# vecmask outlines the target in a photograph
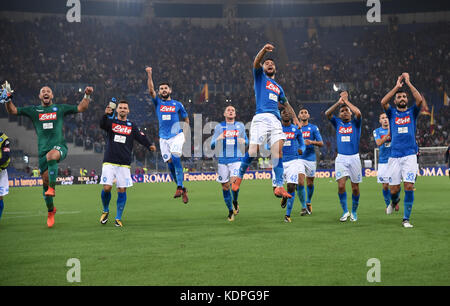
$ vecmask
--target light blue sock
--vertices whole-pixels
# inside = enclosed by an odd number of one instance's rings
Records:
[[[386,207],[388,207],[391,201],[391,195],[389,190],[382,189],[383,196],[385,201]]]
[[[173,162],[168,162],[168,167],[172,177],[172,179],[175,183],[176,185],[177,183],[177,179],[175,169]]]
[[[412,190],[405,190],[404,207],[404,215],[403,219],[405,220],[409,220],[410,218],[411,213],[414,200],[414,191]]]
[[[103,212],[109,212],[109,205],[111,198],[111,192],[105,192],[105,190],[102,190],[101,194],[101,198],[103,207]]]
[[[0,201],[0,218],[1,218],[4,207],[4,203],[2,198]]]
[[[302,208],[307,208],[305,198],[305,190],[304,186],[302,186],[298,185],[297,187],[297,191],[301,205],[302,205]]]
[[[287,199],[286,214],[288,216],[292,215],[291,214],[292,209],[294,204],[295,196],[295,191],[291,193],[289,193],[292,197],[293,198],[289,198]]]
[[[233,201],[236,202],[237,202],[238,198],[239,190],[241,189],[236,190],[238,191],[232,191]]]
[[[223,191],[223,195],[225,202],[226,205],[229,211],[231,211],[233,210],[232,199],[230,190],[221,190]]]
[[[121,220],[124,209],[126,203],[127,197],[126,192],[118,192],[117,205],[117,214],[116,219]]]
[[[272,158],[272,162],[273,168],[275,174],[275,178],[273,179],[274,184],[278,187],[282,187],[284,182],[283,177],[284,170],[282,160],[277,158]]]
[[[239,175],[238,173],[239,178],[243,178],[243,177],[252,161],[254,160],[254,157],[250,157],[248,153],[249,152],[246,152],[244,157],[241,163],[239,170]]]
[[[180,187],[184,187],[183,185],[184,175],[180,157],[174,156],[172,156],[172,159],[175,170],[177,186]]]
[[[314,191],[314,185],[310,186],[307,186],[307,203],[311,203],[312,198]]]
[[[346,192],[342,193],[338,193],[339,198],[341,207],[342,207],[344,213],[347,213],[348,212],[347,203],[347,196]]]
[[[359,201],[360,195],[353,195],[352,193],[352,212],[355,213],[356,213],[359,205]]]

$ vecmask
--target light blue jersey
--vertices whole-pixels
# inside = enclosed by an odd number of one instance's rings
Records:
[[[283,148],[283,157],[282,162],[286,162],[297,159],[301,156],[297,151],[300,150],[305,151],[305,146],[301,131],[296,125],[292,124],[289,126],[283,126],[283,131],[286,137]]]
[[[276,82],[265,74],[262,67],[257,69],[253,69],[254,81],[254,87],[256,102],[256,114],[265,113],[269,113],[274,114],[277,118],[281,120],[280,112],[278,108],[278,101],[282,104],[286,101],[285,93],[281,86]]]
[[[416,104],[404,111],[400,111],[390,106],[385,112],[389,120],[391,132],[391,157],[397,158],[415,154],[417,153],[418,149],[415,137],[416,131],[416,121],[420,111]]]
[[[344,155],[354,155],[359,153],[359,147],[361,131],[361,125],[362,119],[357,119],[355,118],[348,122],[344,122],[339,118],[333,116],[330,120],[336,130],[337,148],[337,153]]]
[[[307,125],[303,126],[301,130],[302,132],[303,139],[305,140],[307,139],[313,141],[322,141],[322,138],[318,128],[316,125],[308,123]],[[303,154],[299,158],[302,159],[310,161],[316,161],[315,146],[311,144],[312,145],[307,145],[305,150]]]
[[[169,100],[167,101],[163,100],[157,95],[155,99],[151,98],[155,106],[156,112],[157,117],[159,122],[159,137],[165,139],[169,139],[179,134],[182,130],[179,122],[179,118],[185,119],[188,115],[184,107],[181,102],[174,100]]]
[[[245,130],[245,126],[242,122],[227,123],[224,121],[216,125],[211,143],[211,149],[215,149],[218,144],[216,139],[221,135],[223,135],[222,144],[222,149],[218,156],[218,160],[220,164],[226,164],[243,161],[242,160],[243,155],[244,157],[245,149],[241,152],[239,143],[238,139],[244,139],[247,146],[248,140]]]
[[[390,147],[391,143],[390,141],[386,141],[385,143],[378,147],[379,149],[379,161],[377,161],[381,164],[387,163],[390,156],[391,149]],[[373,131],[373,135],[375,140],[382,139],[387,136],[389,135],[389,129],[385,129],[381,127],[379,127]]]

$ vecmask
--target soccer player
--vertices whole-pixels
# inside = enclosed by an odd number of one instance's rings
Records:
[[[101,198],[103,206],[103,211],[100,220],[100,224],[106,224],[108,220],[109,210],[109,205],[111,198],[111,191],[113,183],[115,180],[118,195],[117,200],[117,212],[115,220],[115,226],[119,227],[123,227],[122,216],[127,199],[126,188],[133,186],[130,170],[131,159],[134,140],[153,151],[157,150],[155,145],[150,142],[142,131],[132,122],[127,119],[130,109],[127,101],[120,100],[116,108],[116,116],[110,117],[114,112],[110,106],[106,106],[105,113],[100,120],[100,128],[106,131],[106,146],[102,168],[101,182],[103,189],[101,193]]]
[[[414,184],[418,170],[417,157],[418,148],[415,137],[416,131],[416,120],[419,114],[422,102],[422,96],[416,88],[411,84],[409,73],[404,73],[397,78],[396,86],[384,96],[381,103],[389,120],[390,131],[391,135],[391,154],[388,162],[389,176],[390,178],[389,183],[392,202],[388,207],[386,213],[391,214],[395,206],[400,200],[399,195],[401,182],[403,179],[405,193],[404,204],[404,213],[402,226],[406,228],[412,228],[413,226],[410,222],[410,217],[414,199]],[[413,94],[415,102],[412,107],[408,108],[408,93],[402,88],[405,82]],[[395,108],[388,104],[393,97],[394,99]]]
[[[230,180],[232,181],[237,177],[243,154],[244,156],[245,147],[248,143],[248,139],[245,130],[244,123],[235,121],[236,115],[236,110],[232,105],[226,107],[224,113],[225,121],[218,124],[215,128],[213,137],[211,143],[211,149],[217,149],[216,157],[218,157],[218,176],[217,181],[222,184],[223,197],[229,212],[228,215],[228,221],[234,221],[234,216],[239,213],[239,209],[238,198],[239,190],[230,192]]]
[[[270,58],[263,59],[266,53],[274,51],[274,46],[270,44],[266,44],[258,53],[255,58],[253,64],[254,87],[256,103],[256,113],[252,120],[250,131],[250,143],[248,151],[244,157],[240,167],[238,176],[232,185],[232,190],[237,191],[240,187],[244,175],[251,163],[256,157],[261,145],[267,140],[271,151],[272,163],[275,175],[273,180],[276,187],[274,191],[275,196],[291,198],[291,196],[283,187],[283,174],[282,151],[283,145],[285,138],[281,124],[279,106],[284,107],[289,113],[295,124],[300,128],[300,124],[293,109],[290,105],[281,86],[275,81],[276,67],[274,60]]]
[[[3,197],[9,193],[9,185],[7,168],[10,162],[10,142],[7,135],[0,131],[0,220],[1,218],[4,207]]]
[[[301,122],[302,128],[301,127],[302,134],[306,148],[302,155],[300,155],[300,161],[304,164],[305,170],[305,175],[301,175],[297,189],[299,195],[303,192],[304,188],[304,181],[306,175],[307,191],[306,209],[302,209],[301,215],[307,215],[312,213],[312,207],[311,203],[314,190],[314,181],[316,169],[316,161],[315,146],[322,147],[323,145],[323,141],[319,129],[316,125],[309,123],[310,116],[309,112],[306,108],[302,108],[299,112],[298,118],[299,118]]]
[[[373,131],[373,135],[377,146],[379,149],[378,165],[377,178],[377,182],[382,184],[382,192],[386,205],[386,209],[390,205],[391,199],[389,187],[389,173],[387,165],[390,154],[390,150],[391,140],[389,128],[389,121],[387,116],[385,113],[381,113],[379,117],[379,121],[381,126]],[[398,211],[398,203],[395,207],[395,210]]]
[[[5,104],[8,113],[12,115],[26,116],[30,118],[35,128],[38,140],[39,169],[43,180],[44,198],[48,210],[47,225],[49,228],[53,227],[55,221],[54,219],[56,211],[53,201],[53,197],[55,197],[55,188],[58,171],[58,163],[65,159],[68,151],[63,132],[64,116],[86,111],[91,100],[90,96],[93,92],[93,88],[89,86],[85,88],[83,100],[77,105],[59,104],[52,103],[54,96],[51,87],[45,86],[41,88],[39,93],[40,105],[21,107],[16,107],[10,98]]]
[[[159,89],[158,96],[155,90],[152,75],[152,67],[146,67],[148,79],[147,83],[149,92],[155,107],[156,113],[159,123],[159,129],[160,147],[163,160],[167,163],[172,176],[177,187],[174,198],[182,197],[184,204],[188,203],[187,189],[183,185],[184,175],[181,160],[182,152],[182,148],[185,141],[185,136],[179,122],[180,118],[189,126],[189,117],[182,103],[171,98],[172,89],[169,83],[165,82],[160,84],[158,88]]]
[[[281,206],[282,208],[286,207],[286,214],[283,220],[288,223],[292,222],[291,218],[291,214],[295,198],[295,193],[301,176],[305,177],[305,169],[304,164],[300,161],[299,157],[305,150],[305,145],[303,139],[301,130],[296,125],[292,124],[291,115],[285,108],[281,113],[283,133],[285,134],[286,138],[283,148],[283,156],[282,158],[284,170],[283,177],[283,182],[287,181],[287,191],[291,197],[289,198],[284,197],[281,202]],[[306,210],[305,197],[305,191],[303,187],[302,193],[299,193],[299,198],[302,205],[302,213],[304,208]],[[272,171],[272,175],[275,176],[274,169]],[[273,184],[274,188],[276,185],[274,182]]]
[[[340,203],[343,210],[343,214],[340,219],[341,223],[347,221],[349,216],[351,221],[357,221],[357,211],[359,204],[360,192],[359,185],[362,181],[362,170],[359,152],[359,143],[360,141],[362,116],[360,110],[348,100],[348,93],[345,91],[340,93],[340,99],[324,113],[336,129],[337,147],[337,156],[335,160],[335,170],[336,180],[338,184],[338,194]],[[351,180],[352,194],[352,206],[351,215],[348,211],[347,205],[346,182],[348,176]],[[332,113],[339,107],[339,118],[335,117]],[[351,118],[354,113],[354,119]]]

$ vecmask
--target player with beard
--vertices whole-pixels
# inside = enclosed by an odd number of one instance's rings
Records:
[[[406,228],[412,228],[413,226],[410,222],[410,217],[414,200],[414,184],[418,170],[417,157],[418,148],[415,137],[417,120],[423,101],[422,95],[411,83],[409,74],[405,72],[397,78],[396,86],[381,99],[381,104],[389,120],[391,139],[391,154],[388,161],[389,177],[389,183],[392,202],[387,208],[386,213],[390,215],[400,200],[399,194],[402,179],[403,181],[405,193],[404,204],[404,213],[402,226]],[[405,83],[409,88],[416,102],[408,109],[408,93],[402,88]],[[395,108],[390,106],[389,101],[394,98]]]
[[[123,227],[122,216],[125,206],[127,198],[126,189],[133,185],[130,171],[130,167],[132,156],[133,143],[135,141],[148,148],[151,152],[156,150],[155,145],[149,141],[143,132],[134,123],[127,119],[130,111],[128,102],[124,100],[120,100],[116,108],[116,114],[114,117],[114,111],[110,106],[106,107],[105,112],[100,121],[100,128],[106,131],[106,146],[102,168],[102,173],[100,182],[103,186],[101,197],[103,207],[103,211],[100,220],[100,224],[106,224],[108,220],[109,210],[109,205],[111,198],[111,192],[112,186],[115,180],[118,195],[117,200],[117,212],[114,225],[118,227]]]
[[[274,195],[278,197],[284,197],[289,198],[293,197],[283,188],[283,166],[282,159],[283,155],[282,151],[285,138],[282,127],[279,106],[287,110],[295,124],[300,128],[300,124],[293,109],[288,102],[283,89],[275,80],[276,68],[274,60],[270,58],[263,59],[266,53],[274,51],[274,46],[270,44],[266,44],[258,53],[255,58],[253,64],[254,87],[256,104],[256,113],[252,120],[250,131],[250,143],[248,151],[244,157],[240,167],[238,176],[232,185],[232,191],[238,191],[244,175],[252,161],[256,158],[258,151],[263,143],[267,141],[270,147],[271,153],[272,164],[275,176],[273,179],[274,189]]]
[[[214,150],[216,149],[215,154],[218,159],[218,176],[217,180],[222,186],[224,200],[228,209],[228,221],[234,221],[234,216],[239,213],[239,209],[238,198],[239,190],[230,192],[230,181],[234,180],[238,174],[242,158],[245,152],[245,147],[248,143],[244,123],[235,121],[236,115],[236,111],[234,107],[230,105],[226,107],[224,113],[225,121],[222,122],[216,125],[211,143],[211,149]]]
[[[314,181],[316,169],[316,159],[315,146],[322,147],[323,145],[323,141],[319,129],[316,125],[309,123],[310,116],[309,112],[306,108],[302,108],[299,112],[298,118],[300,119],[302,127],[301,129],[306,148],[302,155],[300,155],[300,161],[304,164],[305,170],[305,175],[301,175],[297,189],[299,195],[304,192],[304,181],[306,175],[307,191],[307,195],[306,206],[302,211],[301,215],[304,216],[312,213],[312,207],[311,203],[314,190]]]
[[[172,89],[169,83],[165,82],[160,84],[158,88],[159,89],[158,96],[155,90],[152,75],[152,67],[146,67],[148,79],[147,84],[150,95],[154,104],[159,124],[159,130],[160,146],[161,152],[164,162],[167,162],[168,167],[177,186],[174,198],[182,197],[183,203],[188,204],[187,190],[183,185],[184,175],[181,160],[183,145],[185,141],[185,136],[182,128],[180,124],[180,117],[189,127],[189,117],[182,103],[171,98]]]
[[[340,99],[324,113],[336,129],[337,149],[337,156],[335,162],[335,174],[338,185],[338,194],[340,203],[343,210],[343,214],[340,219],[341,223],[347,221],[349,216],[352,222],[357,221],[357,211],[359,204],[360,192],[359,185],[362,181],[362,171],[361,162],[359,154],[359,148],[361,129],[362,116],[360,110],[348,100],[348,93],[345,91],[340,94]],[[351,214],[348,212],[346,186],[347,177],[351,179],[352,195],[352,207]],[[339,118],[335,117],[333,113],[339,106]],[[351,119],[354,113],[355,118]]]
[[[47,86],[43,86],[39,93],[40,105],[20,107],[16,107],[10,97],[6,104],[6,109],[9,114],[23,116],[30,118],[35,128],[38,140],[39,169],[43,180],[44,198],[48,211],[47,224],[49,228],[53,227],[56,210],[53,203],[53,197],[55,197],[55,188],[58,171],[58,163],[65,159],[68,151],[63,131],[64,119],[65,115],[75,114],[79,112],[83,112],[87,110],[91,99],[90,96],[93,92],[93,87],[86,87],[84,96],[82,100],[78,105],[58,104],[53,103],[54,96],[51,88]],[[10,87],[8,91],[12,92]]]

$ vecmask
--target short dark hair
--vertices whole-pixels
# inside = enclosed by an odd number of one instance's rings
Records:
[[[275,60],[273,58],[269,57],[267,58],[266,58],[262,61],[262,65],[263,64],[267,61],[269,60],[275,63]]]
[[[404,93],[408,96],[408,92],[404,89],[401,88],[397,90],[394,96],[394,98],[397,94]]]
[[[350,112],[351,111],[350,107],[346,104],[342,104],[341,106],[340,104],[339,111],[343,108],[345,108],[343,107],[349,108]]]
[[[300,114],[300,111],[304,110],[308,111],[309,114],[309,110],[304,106],[301,106],[299,112]]]
[[[128,101],[124,100],[121,100],[117,103],[120,104],[125,104],[129,105]]]
[[[158,87],[158,88],[163,85],[167,85],[170,89],[171,87],[170,83],[166,82],[163,82],[159,84]]]

